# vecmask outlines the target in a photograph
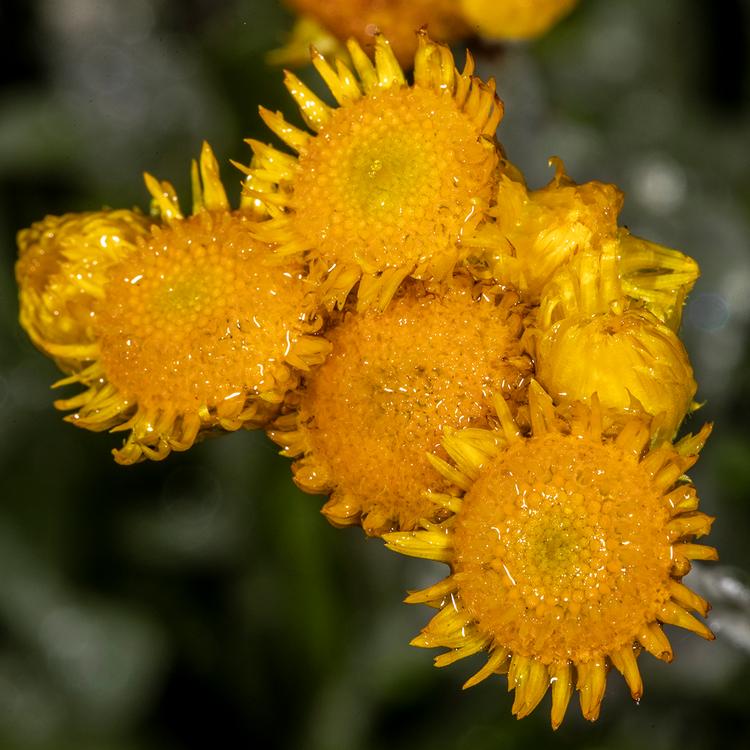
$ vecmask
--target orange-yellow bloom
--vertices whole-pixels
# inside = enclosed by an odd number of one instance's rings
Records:
[[[537,379],[558,402],[565,403],[578,400],[589,402],[596,396],[604,408],[627,412],[641,411],[654,417],[652,427],[655,439],[672,439],[690,408],[697,389],[687,352],[674,330],[643,306],[656,299],[645,289],[646,302],[625,296],[625,288],[634,294],[642,294],[637,274],[632,274],[627,286],[622,280],[622,255],[620,242],[612,240],[601,253],[584,251],[557,273],[546,287],[536,318],[536,329],[532,337]],[[670,320],[679,320],[684,295],[662,291],[657,298],[671,302]],[[658,277],[658,272],[643,275],[647,282]],[[653,308],[666,314],[666,308],[658,304]],[[650,245],[642,241],[644,252]]]
[[[70,371],[78,366],[75,356],[69,357],[69,348],[93,343],[94,304],[108,269],[133,249],[138,238],[147,237],[155,220],[135,210],[119,209],[66,214],[61,216],[49,216],[18,233],[19,258],[16,264],[16,277],[19,289],[20,323],[36,346],[43,352],[54,359],[63,370]]]
[[[541,35],[568,13],[577,4],[578,0],[460,0],[459,5],[466,21],[483,36],[498,39],[516,40],[533,38]]]
[[[566,175],[561,161],[554,157],[549,161],[556,167],[556,174],[549,184],[539,190],[529,190],[510,164],[500,179],[494,204],[489,213],[493,220],[481,224],[475,232],[464,239],[464,244],[473,248],[476,258],[488,277],[493,277],[520,290],[528,301],[537,302],[545,295],[549,296],[549,285],[559,286],[558,279],[564,278],[569,290],[580,289],[582,294],[596,295],[601,303],[602,292],[611,295],[604,300],[605,306],[623,296],[637,300],[675,331],[679,328],[684,302],[699,275],[699,269],[694,260],[677,251],[631,235],[627,229],[618,226],[617,221],[623,202],[623,194],[616,186],[595,181],[578,185]],[[578,263],[583,255],[588,256],[588,266],[566,271],[572,263]],[[586,276],[599,271],[595,263],[604,263],[604,280]]]
[[[617,218],[623,203],[622,193],[613,185],[594,181],[578,185],[567,176],[560,159],[550,159],[556,168],[556,174],[549,184],[538,190],[528,190],[524,183],[507,175],[501,175],[495,203],[490,212],[495,222],[483,224],[469,242],[484,251],[491,274],[498,279],[519,289],[530,301],[538,301],[545,286],[556,272],[577,254],[584,251],[598,252],[618,234]]]
[[[427,453],[439,449],[443,427],[486,426],[489,415],[486,397],[489,392],[501,393],[515,408],[525,397],[525,381],[531,365],[521,351],[520,340],[524,310],[513,291],[500,295],[485,287],[474,290],[468,278],[457,278],[443,295],[432,294],[411,282],[384,312],[345,313],[340,323],[326,332],[334,347],[328,360],[310,376],[299,395],[296,413],[281,418],[271,436],[285,448],[285,455],[302,456],[294,465],[295,482],[305,491],[332,494],[322,512],[336,525],[361,523],[367,533],[377,535],[392,529],[414,529],[423,517],[434,517],[438,509],[422,496],[425,490],[442,482],[439,474],[428,462]]]
[[[408,85],[387,41],[377,37],[374,66],[356,42],[348,44],[357,75],[339,60],[334,68],[315,52],[312,61],[340,105],[331,109],[289,72],[285,82],[313,134],[288,124],[281,115],[261,109],[262,118],[283,141],[300,154],[297,158],[252,140],[256,163],[244,171],[254,178],[275,183],[276,192],[256,193],[249,188],[246,193],[266,205],[272,217],[258,228],[259,240],[276,245],[281,256],[305,254],[322,283],[322,293],[328,305],[343,305],[350,290],[359,282],[358,306],[383,309],[405,277],[444,281],[469,252],[461,243],[463,235],[481,222],[495,189],[500,159],[493,137],[503,112],[492,82],[486,84],[474,77],[471,57],[463,73],[456,71],[450,50],[420,34],[413,85]]]
[[[577,315],[565,318],[552,326],[539,340],[536,350],[536,377],[559,402],[578,400],[589,402],[596,394],[603,406],[625,412],[642,411],[655,417],[653,426],[656,438],[672,439],[691,406],[697,387],[684,345],[673,331],[646,310],[615,305],[610,311],[589,316]]]
[[[467,430],[446,434],[444,445],[453,462],[434,461],[456,488],[431,494],[435,504],[453,514],[440,524],[425,523],[422,530],[385,535],[387,546],[405,554],[448,562],[452,572],[443,581],[407,597],[408,602],[429,604],[440,610],[412,644],[450,649],[434,660],[439,667],[481,651],[490,651],[486,664],[465,684],[466,688],[494,674],[507,673],[509,689],[516,691],[512,711],[519,718],[529,714],[552,686],[552,727],[560,726],[574,688],[579,691],[582,714],[591,721],[598,717],[610,665],[622,673],[636,701],[644,690],[636,659],[642,649],[669,662],[673,652],[661,624],[677,625],[712,640],[713,634],[690,610],[705,616],[709,604],[679,581],[694,559],[716,559],[715,549],[693,543],[695,538],[708,533],[714,519],[700,512],[694,487],[685,479],[711,429],[707,427],[674,446],[666,442],[651,450],[649,422],[639,417],[612,420],[595,400],[589,408],[581,403],[563,413],[555,409],[549,396],[533,381],[528,394],[532,433],[524,437],[502,398],[496,400],[500,425],[498,430]]]
[[[147,237],[139,237],[130,252],[106,270],[94,290],[92,342],[67,348],[66,354],[80,363],[73,375],[59,384],[81,383],[87,389],[75,397],[56,401],[58,408],[75,411],[65,419],[87,429],[129,432],[123,448],[114,452],[117,461],[128,464],[145,458],[162,459],[173,450],[185,450],[211,429],[233,430],[245,426],[262,426],[273,416],[287,391],[297,385],[300,372],[322,361],[330,348],[326,340],[313,335],[320,325],[316,318],[317,299],[305,281],[303,265],[293,260],[281,260],[256,239],[251,213],[231,210],[218,174],[218,164],[206,143],[201,155],[200,170],[194,165],[194,215],[183,217],[172,186],[146,175],[146,182],[163,224],[154,227]]]

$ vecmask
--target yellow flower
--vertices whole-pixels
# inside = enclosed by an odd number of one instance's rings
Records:
[[[622,255],[619,241],[611,240],[600,253],[583,252],[557,273],[546,287],[537,315],[537,329],[526,340],[533,340],[536,378],[560,404],[578,400],[590,402],[595,393],[603,407],[624,412],[641,411],[653,416],[652,429],[655,440],[672,439],[691,406],[697,388],[687,352],[674,330],[644,307],[642,303],[625,296],[624,286],[634,294],[641,294],[636,273],[632,274],[627,286],[621,280]],[[671,320],[679,320],[684,297],[661,289],[659,299],[672,300]],[[659,273],[644,274],[644,284],[659,278]],[[644,254],[650,254],[651,244],[640,241]]]
[[[16,264],[16,277],[19,289],[20,323],[36,346],[47,355],[54,358],[63,371],[73,371],[78,365],[77,359],[69,357],[69,348],[93,343],[93,303],[99,293],[108,268],[117,262],[134,248],[138,238],[147,237],[154,220],[135,210],[122,209],[49,216],[18,233],[19,258]]]
[[[485,222],[464,239],[464,245],[472,249],[484,276],[496,278],[519,289],[530,302],[539,301],[554,278],[581,254],[606,258],[609,288],[617,290],[606,302],[624,295],[640,301],[652,312],[675,331],[679,328],[683,305],[700,273],[696,262],[680,252],[637,237],[616,224],[623,202],[623,194],[616,186],[595,181],[578,185],[566,175],[562,161],[554,156],[549,162],[556,167],[556,174],[549,184],[538,190],[528,190],[521,177],[507,161],[505,173],[500,177],[495,203],[489,212],[494,221]],[[587,269],[578,269],[578,286],[585,290],[590,281],[581,276]],[[589,288],[598,290],[603,282],[597,281]]]
[[[556,323],[540,338],[536,350],[536,377],[560,403],[575,400],[590,401],[596,393],[603,406],[624,412],[641,411],[654,416],[654,434],[656,439],[672,439],[691,406],[697,387],[684,345],[673,331],[646,310],[615,305],[611,311],[590,316],[575,315]]]
[[[577,4],[578,0],[460,0],[460,6],[466,20],[483,36],[501,39],[526,39],[538,36],[544,33],[565,15]]]
[[[294,261],[281,261],[254,237],[256,223],[242,211],[231,211],[218,172],[218,165],[208,145],[204,144],[199,168],[194,164],[194,215],[184,218],[171,185],[146,175],[146,183],[165,226],[158,226],[119,262],[108,269],[95,294],[93,344],[69,349],[86,367],[61,383],[82,383],[87,389],[76,397],[55,402],[58,408],[76,410],[67,420],[91,430],[130,431],[122,449],[114,451],[116,461],[127,464],[146,458],[163,459],[173,450],[185,450],[210,429],[234,430],[244,426],[259,426],[268,422],[289,388],[297,386],[299,372],[323,361],[330,345],[323,339],[312,335],[316,330],[316,301],[304,279],[302,265]]]
[[[451,288],[439,296],[426,292],[417,282],[409,283],[384,312],[345,313],[340,323],[326,332],[334,347],[327,361],[307,378],[306,386],[299,395],[296,413],[280,418],[270,436],[284,447],[286,455],[303,457],[294,464],[294,480],[304,491],[333,494],[322,512],[336,525],[362,524],[367,534],[378,535],[391,529],[414,529],[424,516],[434,516],[438,509],[422,496],[424,491],[442,480],[427,459],[427,452],[439,450],[442,427],[485,426],[489,417],[485,395],[490,391],[501,393],[513,403],[524,400],[530,362],[522,354],[519,340],[524,312],[514,293],[496,294],[486,287],[475,289],[469,279],[456,277]]]
[[[454,0],[286,0],[288,5],[303,16],[300,22],[305,24],[309,31],[311,19],[339,40],[356,39],[364,48],[373,44],[376,33],[381,33],[388,38],[399,63],[404,66],[411,66],[417,46],[415,31],[428,25],[430,34],[438,40],[446,42],[468,35],[468,28]]]
[[[480,651],[490,651],[486,664],[465,684],[466,688],[496,673],[507,673],[509,689],[516,691],[512,711],[519,719],[531,712],[552,685],[552,727],[561,724],[573,689],[578,688],[583,716],[590,720],[598,718],[609,665],[622,673],[636,701],[644,692],[636,658],[641,649],[669,662],[673,653],[661,623],[680,626],[712,640],[712,632],[687,610],[705,615],[709,604],[680,582],[694,559],[716,559],[716,550],[693,542],[709,531],[713,519],[699,511],[695,490],[683,474],[694,462],[711,429],[707,427],[674,446],[666,442],[649,451],[650,425],[641,418],[611,420],[595,401],[590,408],[578,403],[565,420],[535,381],[528,392],[533,433],[524,438],[502,399],[495,399],[501,426],[496,431],[475,430],[447,433],[444,445],[454,464],[435,458],[434,463],[459,489],[431,495],[436,504],[454,514],[440,524],[425,523],[420,531],[385,535],[387,546],[404,554],[447,562],[452,571],[444,580],[407,598],[407,602],[428,604],[440,610],[412,644],[451,649],[434,660],[440,667]]]
[[[567,176],[560,159],[552,158],[549,163],[556,165],[556,174],[547,186],[530,192],[522,182],[506,174],[501,176],[495,203],[490,212],[495,221],[481,226],[467,242],[476,248],[481,248],[487,256],[491,275],[518,288],[530,301],[538,301],[544,287],[558,269],[583,250],[599,251],[606,242],[617,236],[617,218],[623,203],[622,193],[613,185],[594,181],[578,185]]]
[[[385,308],[404,277],[445,280],[468,252],[461,245],[462,235],[481,221],[496,185],[499,158],[493,137],[503,109],[495,94],[494,83],[486,84],[472,76],[473,64],[470,57],[463,73],[456,71],[450,50],[420,34],[413,85],[408,85],[388,43],[381,37],[376,38],[374,66],[355,41],[348,45],[359,79],[339,60],[335,70],[316,52],[312,61],[341,106],[331,109],[289,72],[285,81],[314,135],[288,124],[281,115],[261,109],[262,118],[285,143],[300,153],[297,158],[252,140],[257,166],[243,169],[255,178],[276,183],[276,193],[247,193],[266,205],[272,216],[258,227],[259,240],[276,245],[280,255],[307,254],[316,275],[323,279],[322,292],[327,303],[342,305],[353,286],[359,281],[358,306]]]

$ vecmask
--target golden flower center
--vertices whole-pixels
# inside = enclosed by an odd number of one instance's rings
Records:
[[[424,490],[445,488],[446,482],[426,460],[426,452],[439,452],[444,427],[486,426],[492,393],[509,393],[518,388],[526,373],[518,342],[519,316],[497,307],[494,299],[473,299],[469,284],[454,288],[441,298],[421,293],[412,285],[382,313],[349,314],[330,334],[334,350],[325,364],[311,377],[301,405],[299,422],[308,433],[313,455],[324,467],[337,491],[361,501],[363,513],[372,512],[394,522],[389,527],[414,528],[421,518],[435,515],[435,506],[421,496]]]
[[[333,111],[331,120],[301,153],[291,205],[296,214],[295,225],[327,262],[359,265],[369,274],[393,267],[413,267],[454,246],[467,219],[473,214],[476,201],[488,198],[497,155],[480,140],[475,127],[457,107],[451,96],[426,89],[393,86]]]
[[[455,575],[465,607],[476,619],[479,631],[492,635],[496,644],[547,664],[569,659],[579,663],[632,643],[647,624],[654,621],[661,605],[669,599],[668,587],[671,556],[666,526],[668,515],[665,500],[636,460],[612,444],[591,443],[576,437],[554,433],[517,442],[498,454],[467,493],[455,527]]]
[[[286,377],[282,359],[302,330],[304,288],[296,270],[266,263],[271,253],[251,237],[252,224],[238,214],[201,214],[155,232],[150,239],[112,270],[103,301],[99,302],[97,324],[101,360],[107,379],[127,397],[152,408],[180,411],[216,405],[223,400],[272,389],[277,379]]]

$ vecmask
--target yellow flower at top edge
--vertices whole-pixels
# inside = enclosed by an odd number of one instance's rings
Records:
[[[295,396],[296,411],[277,420],[270,436],[285,448],[285,455],[300,457],[293,467],[296,484],[308,492],[332,494],[322,511],[331,522],[340,526],[360,523],[368,534],[377,535],[392,529],[414,529],[422,518],[434,515],[438,509],[423,496],[424,491],[442,480],[427,455],[439,450],[443,427],[486,426],[489,413],[486,396],[490,392],[502,393],[514,412],[524,403],[531,362],[522,352],[520,339],[525,311],[514,291],[498,292],[487,285],[475,285],[470,278],[458,275],[441,295],[430,294],[419,282],[407,282],[384,312],[346,310],[341,321],[326,332],[333,349],[327,361],[307,377],[304,385]]]
[[[389,40],[396,58],[403,67],[411,66],[417,46],[415,31],[427,26],[432,37],[443,42],[448,42],[467,35],[469,31],[455,0],[286,0],[287,4],[306,19],[313,19],[339,40],[354,39],[364,48],[373,44],[376,33],[381,33]]]
[[[77,396],[55,402],[58,408],[76,410],[65,419],[90,430],[129,431],[123,448],[114,452],[117,462],[129,464],[144,458],[163,459],[172,450],[185,450],[208,430],[264,425],[275,413],[287,390],[296,386],[301,372],[323,361],[331,346],[315,334],[320,324],[316,316],[318,301],[305,280],[303,265],[293,259],[281,259],[256,239],[252,212],[231,211],[211,148],[204,144],[199,167],[193,164],[194,215],[183,217],[172,186],[146,175],[146,183],[163,221],[120,262],[110,268],[96,295],[93,345],[79,349],[84,368],[60,384],[82,383],[87,389]]]
[[[155,220],[135,210],[106,210],[50,216],[17,233],[19,256],[15,269],[19,292],[20,323],[34,344],[43,352],[54,359],[64,371],[73,371],[79,364],[75,357],[68,357],[70,347],[84,346],[93,342],[93,303],[99,293],[108,268],[133,249],[138,238],[147,237]]]
[[[483,36],[491,38],[513,40],[527,39],[541,35],[568,13],[577,4],[579,0],[460,0],[459,5],[466,21]]]
[[[698,497],[684,473],[696,460],[711,427],[674,445],[665,443],[651,450],[649,422],[639,417],[611,420],[598,403],[576,405],[564,418],[538,384],[532,382],[529,393],[532,433],[524,437],[501,398],[496,400],[500,424],[497,430],[467,430],[447,434],[443,445],[454,463],[444,465],[444,476],[456,485],[450,493],[432,493],[433,501],[453,515],[440,524],[425,523],[419,532],[385,534],[386,545],[403,554],[446,562],[452,570],[444,580],[407,598],[408,603],[426,603],[439,610],[412,645],[450,649],[434,660],[441,667],[481,651],[489,651],[487,662],[463,687],[472,686],[494,674],[507,674],[508,688],[516,691],[512,711],[520,719],[532,711],[552,686],[551,721],[556,729],[562,721],[574,689],[578,689],[583,717],[594,721],[599,715],[610,665],[623,675],[636,701],[644,691],[636,659],[642,649],[664,661],[672,660],[672,648],[661,624],[676,625],[713,640],[713,633],[689,611],[705,616],[709,604],[680,582],[694,560],[716,560],[716,550],[693,541],[709,532],[713,519],[698,511]]]
[[[307,254],[314,276],[322,279],[322,294],[328,305],[343,305],[350,290],[359,282],[358,306],[383,309],[406,276],[429,280],[445,280],[469,251],[461,246],[462,235],[481,222],[496,188],[500,159],[493,137],[503,112],[492,82],[486,84],[473,76],[473,62],[469,56],[464,73],[457,72],[449,48],[432,42],[422,32],[415,61],[414,85],[408,85],[386,39],[376,38],[374,65],[355,41],[348,44],[357,76],[340,60],[334,68],[315,52],[312,61],[340,106],[330,108],[289,72],[285,82],[313,134],[290,125],[281,115],[260,109],[267,126],[299,154],[297,158],[252,140],[257,166],[242,169],[251,176],[275,183],[277,192],[251,194],[267,206],[272,218],[259,225],[258,238],[275,246],[281,255]]]

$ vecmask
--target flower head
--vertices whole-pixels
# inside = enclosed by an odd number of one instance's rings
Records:
[[[537,379],[558,402],[589,401],[596,395],[603,407],[624,412],[639,411],[654,417],[652,428],[655,439],[672,439],[693,402],[697,387],[686,349],[674,330],[645,307],[649,301],[671,321],[679,320],[684,296],[661,289],[652,297],[649,287],[642,291],[639,285],[659,279],[657,273],[645,274],[645,282],[640,282],[634,272],[626,285],[622,279],[623,254],[619,240],[610,240],[600,252],[582,252],[557,272],[545,288],[532,337]],[[644,294],[646,302],[627,296],[626,289],[632,294]],[[650,244],[639,241],[644,246],[644,253]],[[665,308],[660,301],[670,302]]]
[[[16,277],[19,289],[20,323],[36,346],[47,355],[54,358],[63,370],[70,371],[77,367],[81,347],[91,346],[94,336],[93,303],[99,293],[108,268],[134,249],[137,239],[148,236],[154,220],[135,210],[119,209],[66,214],[61,216],[49,216],[18,233],[19,258],[16,264]]]
[[[536,377],[559,402],[581,400],[589,402],[595,393],[603,406],[625,412],[641,411],[654,416],[654,433],[656,438],[672,439],[691,406],[697,387],[684,345],[671,329],[646,310],[613,305],[612,310],[588,316],[576,315],[559,321],[540,337],[536,350]]]
[[[491,38],[515,40],[533,38],[541,35],[556,23],[576,5],[579,0],[460,0],[459,4],[466,21],[482,35]]]
[[[566,175],[561,160],[554,158],[549,161],[557,167],[555,177],[544,188],[529,191],[524,183],[508,174],[501,175],[494,206],[490,212],[495,221],[481,226],[468,243],[485,249],[491,275],[518,288],[529,300],[538,301],[545,286],[556,272],[581,251],[597,252],[618,234],[617,217],[622,207],[623,195],[614,185],[594,181],[578,185]]]
[[[87,388],[81,395],[55,403],[59,408],[76,410],[67,420],[91,430],[130,431],[123,448],[114,452],[117,461],[128,464],[143,458],[162,459],[172,450],[185,450],[210,429],[233,430],[243,426],[260,426],[269,420],[289,388],[296,386],[300,372],[323,360],[330,345],[316,335],[316,301],[304,279],[304,269],[297,261],[281,260],[255,238],[255,223],[245,213],[230,210],[212,150],[205,143],[200,162],[200,180],[194,168],[194,214],[183,218],[172,187],[147,175],[146,181],[164,225],[158,226],[118,263],[110,267],[97,290],[92,345],[82,356],[85,366],[62,383],[80,382]]]
[[[518,304],[515,292],[500,294],[481,286],[475,291],[469,279],[458,277],[443,295],[429,294],[417,283],[408,284],[384,312],[345,313],[341,322],[327,332],[333,348],[329,359],[309,377],[298,398],[297,412],[280,419],[271,435],[292,456],[303,455],[294,466],[295,482],[306,491],[332,494],[322,512],[336,525],[360,523],[369,534],[379,534],[392,529],[414,529],[424,516],[433,517],[439,509],[422,496],[425,490],[443,481],[426,457],[428,452],[439,451],[443,427],[485,426],[489,417],[486,395],[494,391],[509,399],[513,409],[525,398],[525,381],[530,371],[530,361],[522,355],[520,340],[524,308]]]
[[[413,85],[408,85],[387,41],[377,37],[374,66],[355,41],[348,44],[358,78],[339,60],[335,70],[316,52],[312,60],[340,106],[331,109],[289,72],[285,81],[313,135],[295,127],[278,115],[261,109],[261,115],[272,130],[300,155],[296,158],[253,140],[257,166],[243,169],[249,175],[276,183],[277,192],[257,194],[257,199],[267,205],[272,217],[258,228],[258,236],[284,256],[305,253],[322,282],[323,295],[328,303],[342,305],[353,286],[359,281],[358,306],[384,308],[404,278],[446,280],[468,251],[461,246],[462,235],[481,221],[495,188],[499,159],[493,136],[503,111],[491,81],[488,85],[473,77],[471,57],[463,73],[456,71],[450,50],[420,34]]]
[[[451,649],[434,660],[439,667],[478,652],[489,650],[488,662],[464,686],[471,686],[495,673],[507,673],[509,689],[516,689],[512,712],[520,718],[530,713],[552,685],[552,726],[561,724],[574,687],[579,691],[582,714],[591,721],[598,717],[610,664],[622,673],[635,699],[644,691],[636,660],[641,648],[668,662],[673,654],[661,624],[677,625],[712,640],[711,631],[687,610],[705,615],[709,605],[680,582],[692,559],[716,559],[715,549],[693,543],[709,531],[713,519],[698,511],[696,492],[683,474],[694,462],[711,429],[707,428],[674,446],[665,443],[649,451],[649,423],[638,417],[613,420],[595,401],[590,407],[580,404],[564,413],[554,408],[551,400],[534,381],[528,395],[533,432],[524,438],[502,399],[496,399],[501,428],[447,433],[444,445],[455,465],[445,465],[444,472],[458,487],[449,493],[433,493],[434,501],[454,514],[440,524],[424,524],[423,530],[385,535],[387,546],[405,554],[448,562],[452,572],[445,580],[408,597],[407,601],[428,603],[440,610],[412,644]]]

